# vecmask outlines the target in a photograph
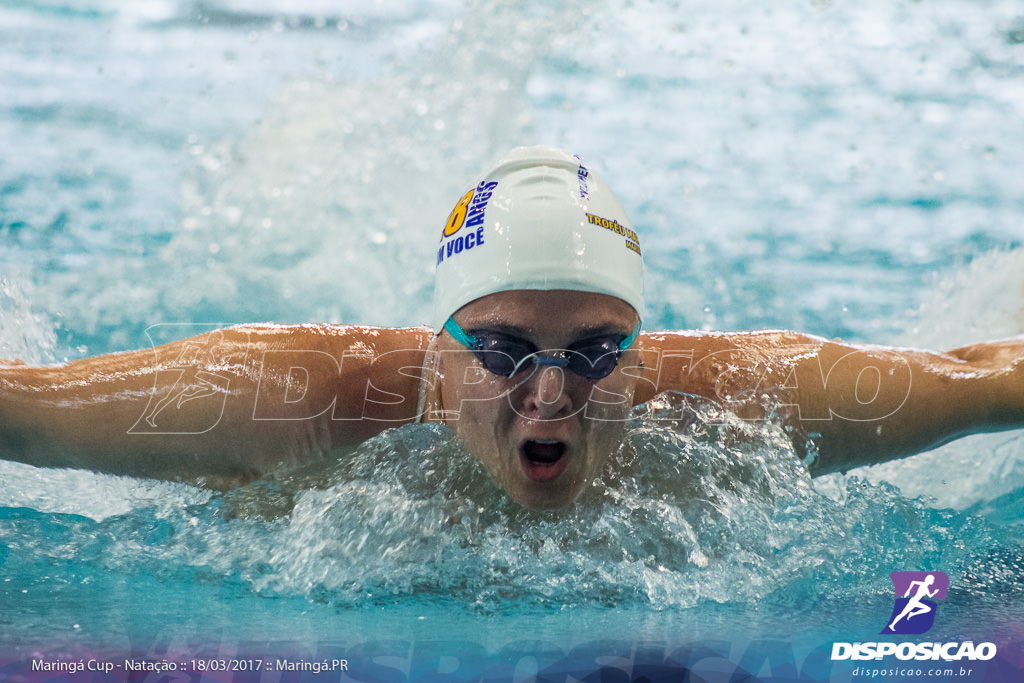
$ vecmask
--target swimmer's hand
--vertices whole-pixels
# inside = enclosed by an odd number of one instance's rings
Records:
[[[949,351],[949,355],[958,359],[976,373],[977,382],[987,387],[988,395],[983,403],[988,410],[980,418],[979,431],[990,431],[1003,428],[1024,426],[1024,335],[1008,339],[970,345]]]
[[[1003,371],[1020,373],[1024,367],[1024,335],[1010,339],[969,345],[949,351],[949,355],[987,370]]]

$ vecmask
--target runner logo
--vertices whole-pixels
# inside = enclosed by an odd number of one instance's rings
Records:
[[[927,572],[911,571],[901,571],[890,574],[896,594],[894,609],[887,625],[880,634],[899,634],[908,635],[925,633],[933,627],[938,600],[945,600],[949,585],[949,578],[945,573],[938,571]]]
[[[881,634],[917,635],[929,631],[934,623],[938,600],[945,600],[949,585],[949,577],[941,571],[922,572],[916,571],[895,572],[890,575],[895,591],[895,603],[887,625]],[[997,646],[989,641],[976,644],[972,641],[928,642],[873,642],[833,642],[831,661],[880,661],[890,657],[903,661],[989,661],[997,655]],[[864,669],[854,669],[855,675]]]

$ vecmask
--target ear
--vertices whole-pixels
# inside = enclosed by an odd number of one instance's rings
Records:
[[[442,354],[438,351],[439,335],[435,335],[430,342],[422,365],[417,411],[417,421],[421,423],[445,423],[445,415],[441,390],[443,375],[440,369],[440,361]]]

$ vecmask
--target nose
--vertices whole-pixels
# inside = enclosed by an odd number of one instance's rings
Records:
[[[565,387],[565,376],[563,368],[556,366],[542,366],[537,368],[533,375],[524,387],[525,393],[522,404],[525,412],[525,416],[537,419],[555,419],[567,416],[571,413],[572,401]]]

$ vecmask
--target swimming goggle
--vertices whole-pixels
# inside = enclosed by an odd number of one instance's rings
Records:
[[[553,351],[542,356],[535,345],[524,339],[501,332],[490,330],[473,330],[471,334],[463,330],[450,316],[444,326],[454,339],[471,350],[486,370],[498,376],[511,377],[534,364],[564,368],[589,380],[599,380],[612,373],[623,353],[637,338],[641,325],[639,321],[632,333],[627,336],[616,334],[599,336],[574,343],[568,349]]]

